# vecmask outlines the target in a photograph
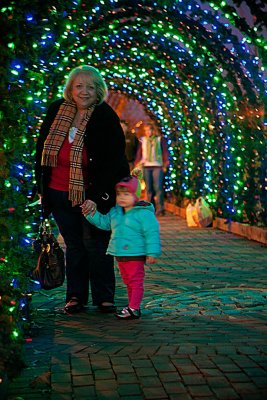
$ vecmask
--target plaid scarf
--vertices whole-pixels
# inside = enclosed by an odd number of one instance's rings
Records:
[[[76,104],[64,101],[61,105],[55,118],[50,128],[49,133],[44,144],[42,156],[42,165],[46,166],[55,167],[57,166],[57,160],[58,154],[63,143],[69,132],[73,120],[77,111]],[[73,206],[80,204],[84,201],[84,185],[82,165],[82,157],[84,142],[84,133],[88,122],[95,107],[93,106],[87,109],[85,116],[76,134],[71,147],[70,156],[69,194],[69,199],[72,203]]]

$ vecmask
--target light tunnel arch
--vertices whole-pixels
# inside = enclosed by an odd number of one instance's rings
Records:
[[[180,203],[187,196],[207,195],[218,216],[230,217],[242,220],[243,213],[248,213],[244,208],[244,201],[250,197],[250,190],[246,183],[246,176],[252,173],[251,163],[247,160],[251,150],[251,143],[256,140],[262,143],[263,138],[260,119],[256,132],[243,124],[240,115],[240,104],[261,106],[261,98],[264,88],[259,70],[259,63],[248,43],[256,40],[251,31],[244,42],[240,43],[237,37],[231,30],[231,24],[225,25],[225,18],[220,9],[204,10],[196,0],[190,3],[178,1],[153,2],[101,1],[90,7],[81,2],[70,2],[71,7],[66,13],[66,20],[60,26],[60,21],[54,16],[58,30],[49,29],[53,34],[53,43],[49,43],[48,36],[44,35],[43,44],[38,50],[40,59],[49,60],[29,67],[29,74],[43,70],[45,86],[49,87],[54,83],[61,89],[62,74],[74,65],[89,63],[99,68],[109,83],[111,90],[123,93],[145,104],[149,112],[153,114],[170,142],[174,169],[170,173],[169,180],[174,188],[174,193]],[[255,155],[258,161],[262,158],[261,145],[257,143]],[[216,22],[216,29],[210,28]],[[157,85],[161,85],[161,90],[157,90]],[[140,77],[143,68],[146,72]],[[255,192],[260,190],[254,186]],[[257,176],[258,171],[252,171]]]

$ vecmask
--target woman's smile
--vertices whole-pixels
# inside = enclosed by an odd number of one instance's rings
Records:
[[[72,87],[72,92],[71,90],[73,100],[76,104],[78,109],[83,109],[87,108],[91,106],[97,102],[97,94],[95,86],[92,80],[89,79],[88,76],[84,75],[85,74],[81,74],[76,78],[74,79]]]

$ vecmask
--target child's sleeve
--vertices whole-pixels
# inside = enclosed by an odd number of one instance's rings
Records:
[[[93,225],[99,228],[100,229],[109,231],[110,229],[111,231],[111,221],[110,212],[107,214],[102,214],[98,211],[96,211],[94,215],[92,215],[88,214],[85,218]]]

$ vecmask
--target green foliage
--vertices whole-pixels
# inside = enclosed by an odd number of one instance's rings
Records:
[[[3,293],[0,297],[0,376],[2,376],[5,372],[10,379],[18,375],[21,370],[25,365],[24,362],[23,347],[24,339],[22,331],[21,322],[20,302],[22,297],[21,289],[15,288],[13,283],[16,278],[11,273],[6,270],[7,266],[0,264],[0,293]]]

